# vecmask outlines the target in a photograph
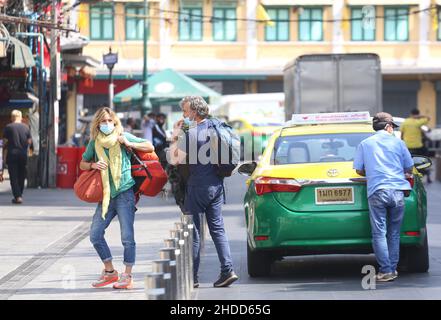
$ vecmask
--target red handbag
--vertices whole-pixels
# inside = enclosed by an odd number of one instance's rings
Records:
[[[134,192],[137,199],[140,195],[144,195],[148,196],[153,197],[157,195],[162,191],[165,184],[167,183],[168,177],[165,171],[162,167],[156,155],[156,160],[142,160],[135,152],[131,151],[133,160],[131,168],[132,177],[134,178],[135,182]],[[154,159],[154,155],[150,156]]]
[[[134,152],[138,157],[140,160],[145,161],[159,161],[159,157],[157,155],[154,151],[152,152],[145,152],[137,150],[134,150]]]
[[[77,180],[74,185],[74,191],[76,195],[80,200],[91,203],[95,203],[102,202],[103,198],[103,188],[101,174],[99,170],[88,170],[90,171],[85,171],[81,174]]]

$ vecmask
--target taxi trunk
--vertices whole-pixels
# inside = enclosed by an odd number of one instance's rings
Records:
[[[365,179],[357,175],[352,167],[352,162],[339,162],[341,163],[307,164],[294,164],[274,166],[269,166],[260,170],[258,176],[252,181],[247,196],[254,199],[246,209],[248,213],[248,222],[250,241],[255,248],[277,248],[291,250],[289,254],[310,254],[332,252],[347,252],[360,253],[371,252],[371,232]],[[415,237],[407,236],[405,232],[420,231],[422,224],[421,218],[416,214],[417,210],[415,198],[418,194],[413,190],[410,197],[406,198],[406,207],[402,230],[402,243],[415,243]],[[336,174],[340,177],[328,177]]]

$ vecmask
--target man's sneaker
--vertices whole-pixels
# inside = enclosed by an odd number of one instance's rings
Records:
[[[197,277],[194,277],[193,284],[193,288],[199,288],[199,281]]]
[[[396,270],[392,273],[394,278],[395,280],[398,276],[398,273]]]
[[[213,284],[215,288],[216,287],[227,287],[240,278],[236,275],[234,271],[232,271],[230,272],[225,274],[221,274],[218,280]]]
[[[118,281],[118,273],[115,269],[112,273],[109,273],[104,270],[103,271],[100,277],[96,282],[92,283],[92,286],[96,288],[98,288],[103,287]]]
[[[396,277],[394,273],[381,273],[379,272],[376,276],[376,281],[379,282],[384,282],[393,281]]]
[[[125,273],[123,273],[120,278],[118,282],[113,285],[113,288],[116,289],[132,289],[133,287],[133,282],[132,275]]]

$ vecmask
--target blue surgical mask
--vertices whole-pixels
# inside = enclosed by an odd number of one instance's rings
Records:
[[[183,121],[184,121],[184,126],[188,127],[192,127],[196,126],[196,122],[193,118],[193,120],[189,117],[185,117]]]
[[[185,126],[189,126],[191,122],[190,118],[188,117],[187,117],[183,119],[183,122]]]
[[[112,133],[114,129],[114,124],[112,123],[108,123],[110,124],[100,124],[100,130],[103,134],[108,135]]]

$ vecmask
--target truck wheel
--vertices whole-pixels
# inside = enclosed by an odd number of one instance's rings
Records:
[[[272,260],[270,255],[266,252],[251,251],[249,244],[247,242],[247,259],[248,273],[250,277],[262,277],[270,275],[271,267]]]
[[[404,269],[409,272],[424,273],[428,271],[429,267],[428,237],[426,232],[423,244],[422,246],[418,246],[410,247],[403,248],[403,259]]]

